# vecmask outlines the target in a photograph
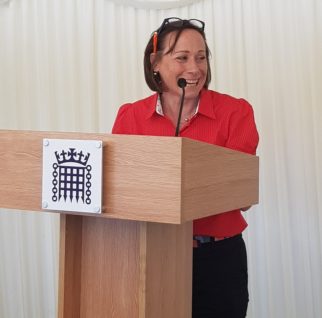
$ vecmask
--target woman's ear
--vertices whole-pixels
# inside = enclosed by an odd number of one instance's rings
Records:
[[[158,72],[157,56],[157,53],[151,53],[150,56],[150,62],[152,66],[153,70],[153,71]]]

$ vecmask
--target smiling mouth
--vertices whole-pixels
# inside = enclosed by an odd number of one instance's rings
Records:
[[[197,86],[199,82],[199,80],[190,80],[186,79],[187,85],[188,86]]]

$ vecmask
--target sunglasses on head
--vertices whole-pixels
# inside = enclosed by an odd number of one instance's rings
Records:
[[[158,37],[161,32],[165,29],[168,24],[172,24],[170,25],[179,28],[186,25],[190,25],[204,31],[205,24],[203,21],[196,19],[182,19],[175,17],[165,18],[161,25],[153,34],[153,53],[156,53],[157,51]]]

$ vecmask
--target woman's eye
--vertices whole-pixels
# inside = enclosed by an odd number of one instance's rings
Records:
[[[206,58],[206,56],[198,56],[197,60],[198,59],[200,61],[204,61]]]
[[[187,60],[187,56],[178,56],[176,59],[180,61],[186,61]]]

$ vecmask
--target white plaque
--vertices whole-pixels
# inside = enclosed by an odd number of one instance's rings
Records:
[[[56,139],[43,139],[43,165],[42,188],[42,208],[47,210],[68,211],[87,213],[101,213],[102,207],[102,151],[103,145],[102,141],[92,140],[78,140]]]

